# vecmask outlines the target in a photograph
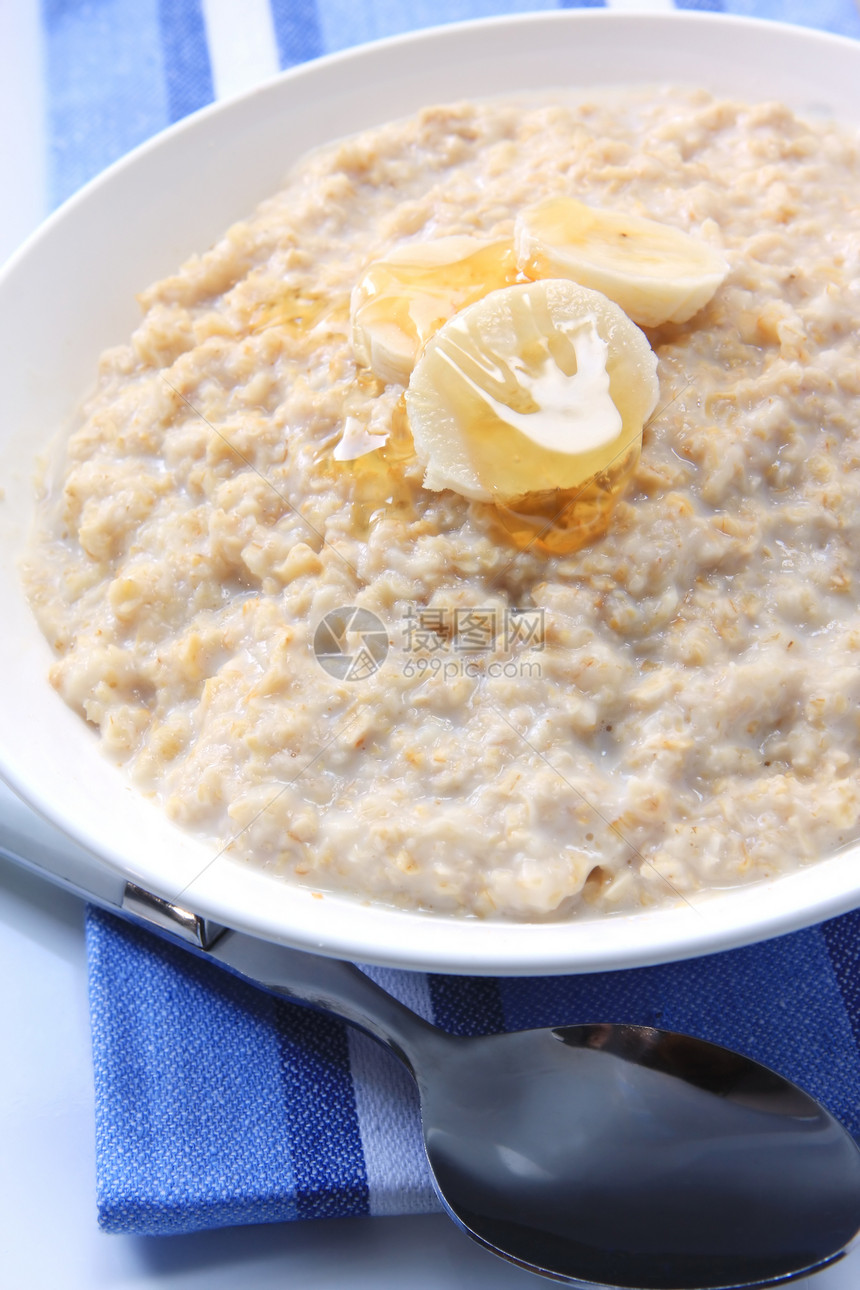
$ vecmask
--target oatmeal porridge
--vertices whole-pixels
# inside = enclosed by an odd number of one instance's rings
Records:
[[[95,387],[43,478],[38,530],[24,569],[31,603],[56,654],[51,680],[143,790],[219,852],[320,891],[341,890],[389,904],[527,921],[626,910],[766,877],[816,859],[860,835],[860,365],[860,169],[856,139],[824,123],[802,123],[784,107],[719,101],[699,92],[663,89],[571,103],[493,102],[437,108],[313,153],[295,169],[284,188],[209,250],[142,294],[143,319],[128,343],[103,354]],[[524,536],[499,505],[426,484],[398,372],[380,376],[356,354],[349,301],[366,267],[410,243],[469,236],[509,244],[522,209],[559,196],[689,232],[725,259],[729,275],[689,321],[646,326],[660,388],[629,483],[603,531],[575,549]],[[365,664],[344,672],[337,653]]]

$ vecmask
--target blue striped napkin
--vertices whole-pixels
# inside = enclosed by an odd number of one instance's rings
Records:
[[[493,15],[555,9],[613,7],[610,0],[420,0],[233,0],[234,24],[219,17],[232,6],[203,0],[152,0],[145,4],[130,4],[123,0],[43,0],[50,188],[53,204],[59,203],[100,170],[148,137],[223,93],[247,84],[255,74],[266,74],[359,43],[434,24]],[[676,0],[675,8],[779,19],[838,33],[860,38],[860,15],[854,0]],[[223,46],[244,42],[231,77]],[[655,0],[654,8],[667,8]]]
[[[109,1231],[153,1234],[317,1216],[414,1213],[436,1208],[423,1157],[414,1091],[397,1063],[371,1041],[321,1017],[258,994],[209,966],[94,909],[87,924],[96,1094],[99,1221]],[[42,0],[46,138],[52,204],[58,203],[118,156],[185,114],[290,65],[357,43],[434,23],[548,8],[603,7],[602,0],[273,0],[153,0],[141,5],[118,0]],[[684,964],[586,977],[493,980],[440,977],[376,970],[373,976],[418,1011],[453,1032],[472,1033],[598,1020],[653,1024],[723,1042],[775,1067],[825,1102],[853,1132],[860,1134],[860,915],[854,914],[766,944]],[[850,0],[677,0],[677,7],[784,19],[860,38],[860,14]]]
[[[90,910],[87,925],[95,1079],[99,1223],[108,1231],[163,1235],[225,1225],[366,1214],[385,1215],[423,1212],[436,1208],[422,1151],[417,1101],[410,1079],[391,1056],[373,1041],[327,1018],[256,992],[217,968],[101,911]],[[368,969],[374,980],[451,1033],[467,1034],[600,1021],[649,1025],[684,1032],[730,1046],[776,1069],[815,1095],[860,1138],[860,916],[857,912],[767,943],[679,964],[577,977],[484,979]]]

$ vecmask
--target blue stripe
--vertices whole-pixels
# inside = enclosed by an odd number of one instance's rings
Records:
[[[213,101],[214,97],[213,79],[204,22],[199,0],[159,0],[159,20],[171,122],[175,121]]]
[[[435,1024],[452,1034],[473,1035],[498,1033],[506,1028],[498,981],[492,978],[476,978],[447,976],[430,976],[428,980]]]
[[[725,12],[736,15],[765,18],[812,27],[838,34],[860,38],[860,16],[853,0],[725,0]]]
[[[281,1067],[295,1182],[297,1218],[335,1217],[366,1214],[370,1211],[368,1185],[344,1028],[340,1023],[297,1006],[278,1002],[276,1006],[281,1038]]]
[[[724,12],[725,8],[724,0],[674,0],[677,9],[709,12]]]
[[[820,928],[837,980],[848,1019],[860,1052],[860,910],[821,924]]]
[[[552,979],[512,979],[500,983],[507,1028],[603,1022],[648,1025],[688,1033],[729,1046],[779,1071],[822,1101],[854,1133],[860,1135],[860,1069],[855,1038],[821,931],[816,928],[735,951],[653,968]]]
[[[605,0],[560,0],[559,8],[564,9],[595,8],[605,8]]]
[[[317,4],[315,0],[270,0],[279,58],[279,65],[283,69],[320,56],[324,52]]]
[[[410,0],[409,4],[400,0],[376,0],[372,3],[357,4],[354,0],[318,0],[317,9],[323,46],[326,52],[341,50],[364,42],[429,26],[441,25],[462,20],[528,12],[538,12],[559,7],[555,0],[474,0],[465,8],[462,0]]]
[[[96,1104],[96,1155],[100,1225],[107,1231],[162,1234],[262,1221],[284,1221],[297,1217],[286,1117],[278,1079],[280,1053],[275,1001],[216,968],[98,910],[88,910],[87,935]]]
[[[125,0],[42,0],[46,67],[48,132],[50,137],[49,192],[51,205],[57,205],[103,168],[170,123],[156,0],[142,0],[129,6]]]

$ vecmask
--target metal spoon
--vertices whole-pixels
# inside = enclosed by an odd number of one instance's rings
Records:
[[[450,1036],[402,1006],[353,965],[276,946],[227,929],[203,955],[270,992],[333,1014],[377,1038],[403,1061],[418,1082],[427,1152],[435,1185],[445,1209],[470,1236],[504,1258],[541,1274],[583,1286],[634,1287],[638,1290],[708,1290],[771,1285],[800,1277],[840,1258],[860,1225],[860,1151],[845,1130],[809,1096],[765,1067],[724,1048],[678,1034],[631,1025],[580,1025],[468,1039]]]

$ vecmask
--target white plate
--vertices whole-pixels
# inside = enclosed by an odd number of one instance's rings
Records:
[[[197,840],[177,830],[102,757],[95,738],[46,684],[50,653],[24,600],[15,567],[31,516],[33,458],[55,429],[66,423],[92,379],[96,358],[105,345],[125,339],[136,322],[135,292],[176,267],[277,187],[292,160],[319,143],[444,100],[550,87],[680,81],[753,99],[777,97],[799,109],[860,120],[860,44],[786,26],[698,14],[642,15],[566,11],[471,23],[382,42],[296,69],[237,101],[203,111],[136,151],[91,184],[57,213],[14,259],[0,283],[0,463],[5,499],[0,506],[0,767],[22,796],[84,845],[150,890],[263,937],[359,960],[437,970],[515,974],[594,970],[647,964],[728,948],[817,921],[860,903],[860,847],[771,883],[719,893],[657,911],[575,924],[508,925],[405,913],[328,895],[323,900],[219,858]]]

